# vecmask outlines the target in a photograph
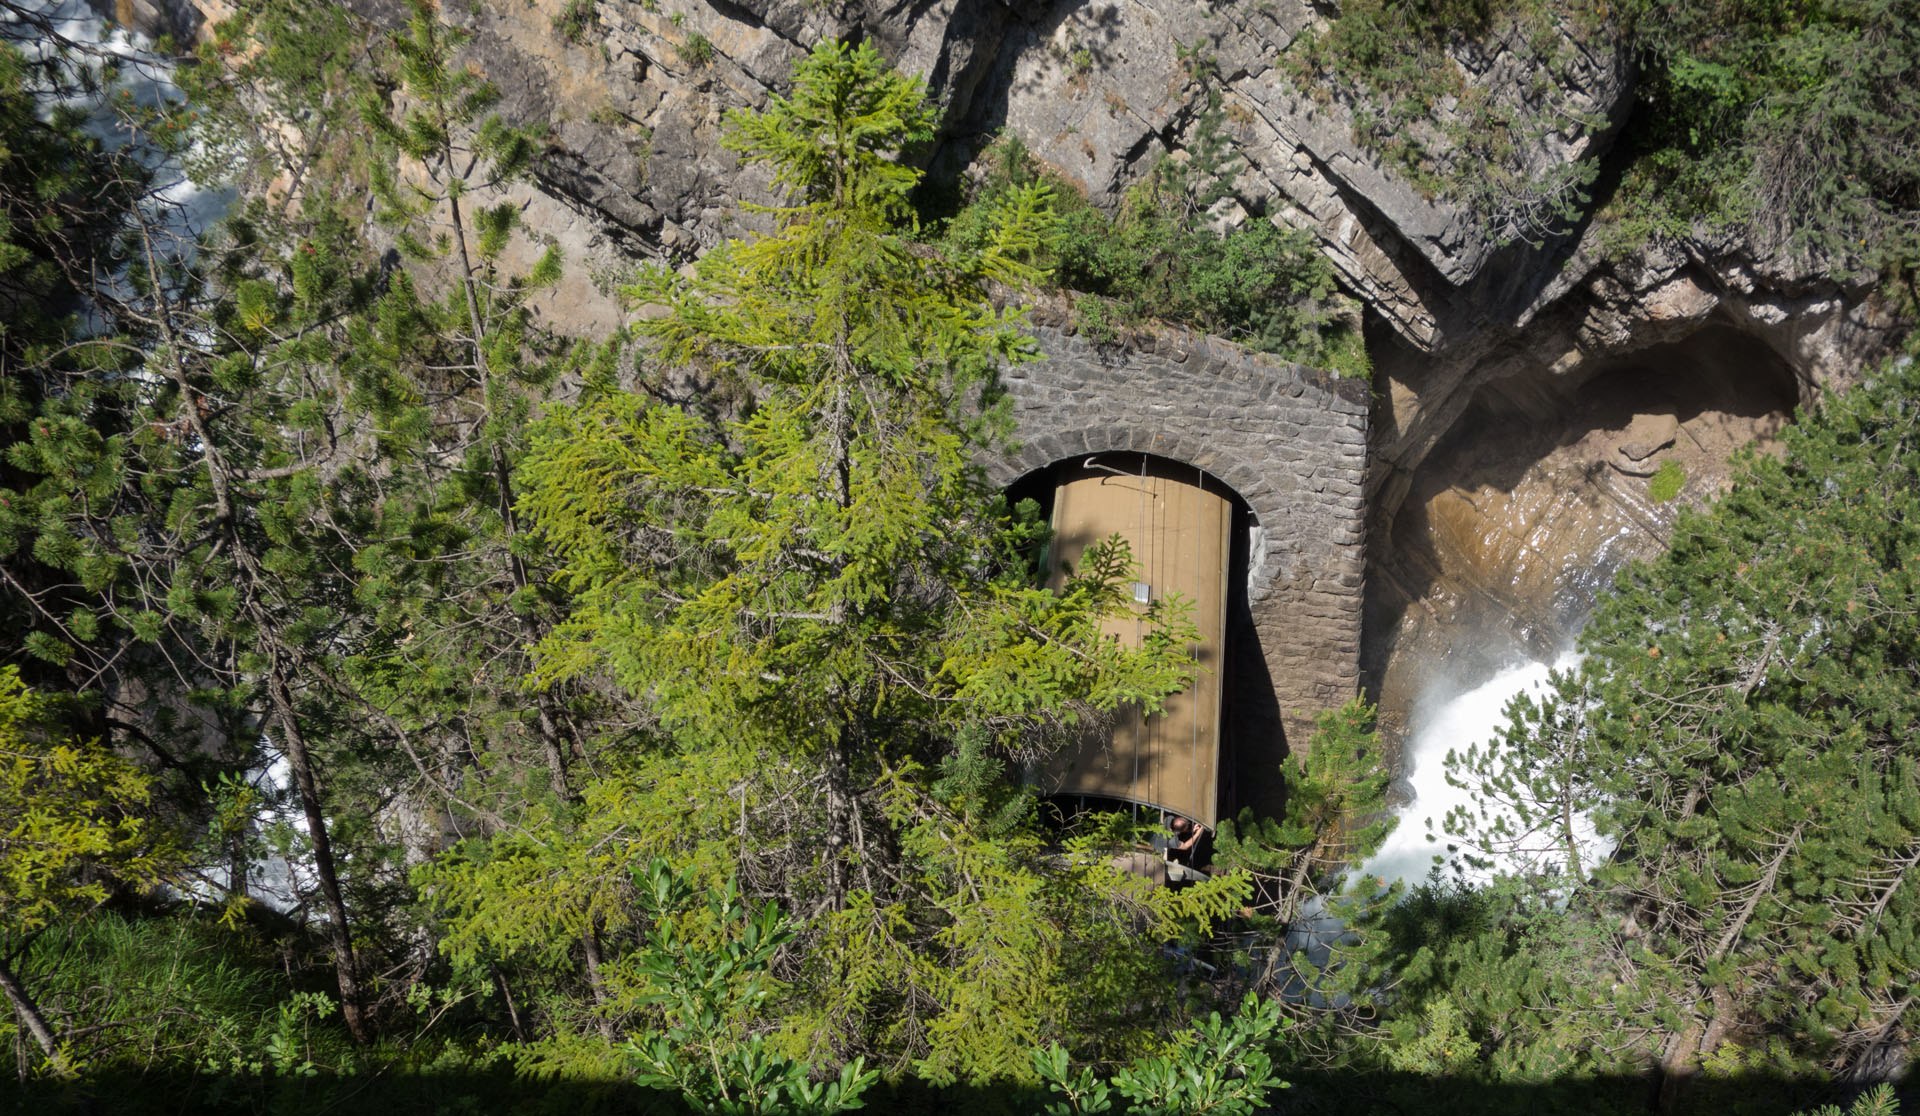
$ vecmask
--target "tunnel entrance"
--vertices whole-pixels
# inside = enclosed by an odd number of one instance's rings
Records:
[[[1029,474],[1010,488],[1009,497],[1037,501],[1054,532],[1042,567],[1049,586],[1061,587],[1089,547],[1115,534],[1127,541],[1135,563],[1132,614],[1108,621],[1107,635],[1131,644],[1145,635],[1145,614],[1151,605],[1176,594],[1187,601],[1200,638],[1190,646],[1200,672],[1195,683],[1150,717],[1126,707],[1056,754],[1036,776],[1039,792],[1066,805],[1100,803],[1181,815],[1210,827],[1240,803],[1241,779],[1233,761],[1243,699],[1260,691],[1260,680],[1246,687],[1237,666],[1260,657],[1250,618],[1246,579],[1256,520],[1246,502],[1234,490],[1199,467],[1151,454],[1108,452],[1057,464]]]

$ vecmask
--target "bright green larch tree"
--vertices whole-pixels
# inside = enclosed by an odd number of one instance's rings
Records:
[[[37,1002],[18,963],[38,937],[103,905],[122,884],[154,884],[178,869],[179,847],[165,827],[147,815],[152,778],[98,740],[82,742],[50,731],[44,700],[22,684],[16,667],[0,667],[0,993],[20,1025],[59,1074],[72,1072],[62,1034]]]
[[[937,1080],[1029,1074],[1025,1051],[1048,1037],[1088,1033],[1113,1015],[1150,1015],[1153,957],[1137,936],[1166,941],[1222,915],[1244,894],[1237,876],[1174,897],[1127,882],[1090,848],[1051,865],[1014,774],[1068,730],[1089,728],[1125,702],[1152,707],[1189,680],[1191,625],[1177,602],[1154,605],[1143,645],[1127,648],[1100,635],[1101,620],[1129,607],[1130,561],[1119,544],[1097,546],[1061,592],[1036,588],[1026,555],[1041,531],[1030,512],[1010,511],[979,468],[1004,425],[991,397],[996,370],[1030,354],[1015,312],[994,307],[985,285],[1031,278],[1023,259],[1047,215],[1040,186],[1014,193],[976,253],[944,257],[910,241],[908,194],[919,178],[898,157],[930,134],[933,117],[917,83],[888,70],[872,48],[825,44],[797,67],[791,95],[734,118],[728,142],[747,164],[767,166],[788,202],[762,210],[772,233],[720,246],[686,274],[653,271],[629,292],[658,311],[638,324],[657,364],[735,383],[739,405],[722,417],[601,386],[542,421],[520,475],[522,512],[560,561],[573,612],[540,646],[540,682],[607,676],[649,711],[653,744],[589,788],[578,832],[510,835],[442,861],[422,882],[452,921],[450,948],[473,955],[506,945],[527,957],[577,929],[577,910],[595,908],[613,933],[634,925],[625,867],[637,855],[668,855],[713,883],[736,875],[745,894],[778,900],[796,921],[785,1017],[791,1042],[824,1058],[879,1054],[891,1072],[915,1063]]]
[[[1185,682],[1184,618],[1156,609],[1151,639],[1136,651],[1096,638],[1098,618],[1119,606],[1125,561],[1098,555],[1061,595],[1029,588],[1017,530],[975,463],[990,424],[968,410],[999,364],[1028,352],[1014,313],[989,305],[982,284],[1026,276],[1009,251],[1031,239],[1045,201],[1037,189],[1016,199],[996,240],[974,259],[946,260],[917,252],[899,229],[917,173],[894,161],[899,150],[928,135],[933,117],[916,83],[887,71],[872,50],[826,45],[800,68],[792,99],[777,99],[766,113],[736,115],[729,143],[750,163],[768,163],[795,203],[771,210],[777,233],[715,250],[690,277],[658,270],[630,293],[667,311],[641,324],[660,362],[735,375],[755,392],[743,415],[717,427],[691,412],[613,393],[556,415],[537,436],[524,505],[566,564],[562,577],[581,599],[577,612],[543,648],[542,677],[553,679],[605,664],[622,686],[647,697],[668,730],[694,739],[751,741],[825,762],[828,832],[822,868],[829,905],[841,904],[853,842],[852,770],[918,738],[942,738],[963,724],[987,724],[1010,738],[1039,713],[1160,698]]]

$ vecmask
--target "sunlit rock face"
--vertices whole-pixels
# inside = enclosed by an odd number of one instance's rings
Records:
[[[1550,660],[1570,644],[1600,591],[1624,563],[1660,553],[1681,507],[1700,504],[1726,485],[1736,449],[1751,442],[1767,445],[1789,416],[1797,395],[1788,365],[1759,341],[1722,325],[1594,367],[1583,378],[1494,380],[1482,386],[1415,475],[1402,504],[1376,537],[1368,610],[1367,662],[1385,711],[1397,715],[1437,687],[1467,688],[1521,657]],[[1658,498],[1676,482],[1677,494]]]
[[[465,56],[499,86],[508,119],[545,128],[549,146],[530,190],[588,219],[581,229],[550,213],[570,262],[610,267],[638,255],[681,262],[756,226],[741,202],[773,201],[768,181],[719,143],[728,110],[757,107],[785,87],[795,61],[821,40],[870,41],[897,68],[923,78],[940,111],[939,135],[917,155],[943,180],[966,173],[995,136],[1015,137],[1073,188],[1109,210],[1163,158],[1186,158],[1208,113],[1234,157],[1221,222],[1268,221],[1312,234],[1346,286],[1404,341],[1432,351],[1485,317],[1506,318],[1533,305],[1552,282],[1554,247],[1572,231],[1560,229],[1537,246],[1500,236],[1473,204],[1410,179],[1404,167],[1356,137],[1382,107],[1352,101],[1326,81],[1285,64],[1288,48],[1328,20],[1327,6],[1294,0],[1256,4],[1195,4],[1185,0],[929,0],[925,3],[795,0],[596,0],[587,19],[571,0],[527,0],[511,4],[442,5],[443,17],[473,34]],[[1553,127],[1516,126],[1502,171],[1529,181],[1604,155],[1630,108],[1634,68],[1619,44],[1556,24],[1532,45],[1558,61],[1544,68],[1526,53],[1460,43],[1448,49],[1463,90],[1404,127],[1428,146],[1439,171],[1457,161],[1444,136],[1472,123],[1465,100],[1518,122],[1552,121]],[[90,0],[142,25],[186,36],[231,12],[232,0]],[[343,0],[346,6],[384,28],[406,21],[407,0]]]

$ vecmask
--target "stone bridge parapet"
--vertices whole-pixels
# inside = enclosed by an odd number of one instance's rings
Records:
[[[1316,712],[1342,703],[1358,689],[1366,513],[1363,489],[1367,465],[1369,385],[1180,329],[1141,330],[1113,344],[1095,344],[1050,321],[1031,328],[1045,359],[1015,367],[1002,376],[1013,402],[1018,449],[988,467],[1002,484],[1058,462],[1113,452],[1149,453],[1199,467],[1236,491],[1252,511],[1243,616],[1229,616],[1230,640],[1237,640],[1229,681],[1229,737],[1245,768],[1259,769],[1278,756],[1279,727],[1295,746],[1303,746]],[[1257,787],[1245,786],[1235,798],[1262,797]],[[1247,654],[1247,638],[1257,640],[1259,655]],[[1267,778],[1254,769],[1244,777],[1263,784]]]

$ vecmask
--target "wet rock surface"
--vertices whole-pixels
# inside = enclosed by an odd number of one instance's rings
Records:
[[[1367,667],[1385,712],[1397,717],[1440,687],[1468,688],[1521,658],[1549,661],[1571,644],[1595,597],[1622,565],[1659,554],[1682,507],[1700,505],[1726,486],[1736,450],[1752,442],[1765,447],[1787,419],[1796,398],[1792,369],[1762,343],[1724,324],[1593,368],[1584,379],[1547,386],[1528,378],[1489,382],[1478,391],[1454,432],[1431,453],[1376,545],[1368,602]],[[1652,479],[1663,469],[1678,469],[1678,491],[1664,501]]]

